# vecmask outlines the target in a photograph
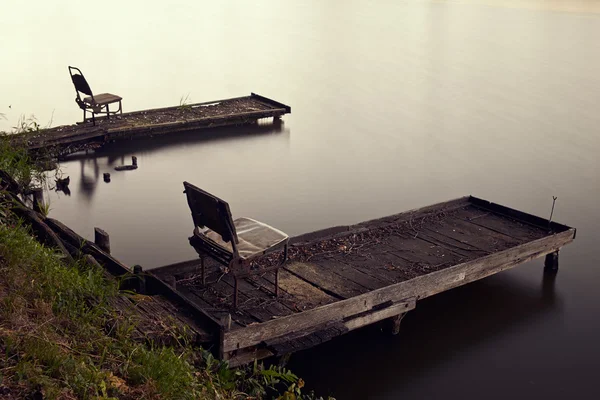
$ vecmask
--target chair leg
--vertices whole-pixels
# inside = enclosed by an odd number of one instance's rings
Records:
[[[200,257],[201,259],[201,270],[202,284],[204,287],[206,283],[205,274],[205,264],[204,257]]]
[[[107,103],[106,108],[107,119],[111,118],[110,117],[109,104],[108,105]]]
[[[275,294],[276,298],[279,297],[279,271],[280,267],[275,270]],[[284,257],[282,262],[280,266],[282,266],[287,262],[288,258],[288,244],[286,243],[284,247]]]
[[[237,309],[238,303],[238,280],[237,276],[234,275],[234,296],[233,301],[234,309]]]

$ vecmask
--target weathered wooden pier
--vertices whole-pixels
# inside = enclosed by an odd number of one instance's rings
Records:
[[[114,115],[109,118],[97,117],[94,125],[91,121],[70,125],[56,127],[14,136],[13,140],[21,142],[31,151],[42,155],[63,156],[82,150],[97,148],[106,143],[127,139],[219,127],[252,124],[263,118],[271,118],[278,119],[285,114],[291,113],[291,107],[260,95],[252,93],[248,96],[191,104],[184,104],[172,107],[144,110]]]
[[[287,262],[278,274],[278,296],[272,267],[282,259],[280,252],[267,253],[249,265],[252,274],[237,278],[238,303],[236,308],[233,299],[236,285],[233,276],[214,262],[205,261],[205,275],[201,275],[200,260],[192,260],[148,271],[125,265],[111,255],[108,234],[96,228],[94,242],[88,241],[63,224],[27,207],[13,194],[13,211],[29,223],[37,237],[47,245],[54,247],[68,259],[83,257],[121,279],[121,287],[142,294],[144,301],[135,303],[138,336],[155,341],[161,337],[161,327],[167,319],[191,334],[195,343],[209,349],[234,366],[273,356],[282,356],[323,343],[354,329],[385,321],[393,333],[398,333],[403,315],[415,308],[419,300],[486,277],[546,255],[545,273],[554,274],[558,269],[558,251],[576,238],[576,230],[568,226],[470,196],[350,226],[338,226],[291,238]],[[18,193],[21,189],[8,175],[0,170],[0,183],[11,193]],[[122,309],[131,309],[133,300],[122,298]]]
[[[273,273],[265,273],[238,279],[239,305],[233,308],[234,281],[231,275],[226,273],[215,263],[206,262],[207,274],[203,284],[197,259],[152,270],[149,274],[174,294],[184,299],[186,306],[194,309],[194,318],[207,332],[211,344],[221,358],[229,360],[231,365],[241,365],[256,359],[284,355],[320,344],[352,330],[385,320],[396,334],[404,315],[415,308],[419,300],[489,276],[546,255],[546,272],[553,273],[558,269],[558,249],[574,240],[576,232],[574,228],[470,196],[351,226],[340,226],[292,238],[288,262],[279,274],[279,296],[275,296]],[[258,270],[275,262],[279,255],[275,253],[261,258],[252,266]]]

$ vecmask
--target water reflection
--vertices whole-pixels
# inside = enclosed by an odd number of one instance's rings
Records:
[[[202,130],[190,132],[183,132],[172,134],[161,135],[149,138],[140,139],[111,143],[96,151],[95,155],[100,156],[104,155],[108,156],[109,165],[112,165],[119,156],[123,164],[125,155],[136,152],[140,154],[151,153],[177,148],[183,148],[203,143],[236,141],[275,134],[278,135],[279,140],[289,140],[290,136],[290,128],[285,126],[284,120],[274,120],[276,121],[260,122],[255,124],[237,127],[222,127],[209,130]],[[77,157],[84,157],[84,154],[78,154]]]
[[[562,298],[554,290],[555,274],[544,274],[539,271],[543,275],[541,293],[517,279],[503,275],[496,276],[480,281],[419,301],[415,310],[408,313],[404,319],[398,337],[383,332],[381,327],[375,326],[356,331],[315,348],[294,354],[291,359],[290,368],[305,378],[320,393],[326,394],[331,393],[340,399],[413,398],[429,398],[424,391],[421,397],[403,396],[419,384],[420,378],[443,371],[445,377],[453,374],[453,365],[469,358],[469,354],[483,345],[493,347],[494,342],[510,332],[519,331],[523,332],[545,317],[560,310],[563,303]],[[361,365],[360,369],[339,368],[344,365]],[[362,382],[346,386],[345,382]],[[322,375],[323,371],[327,371],[327,380]]]
[[[79,162],[80,166],[79,189],[78,193],[83,195],[79,197],[86,203],[90,202],[95,192],[100,174],[100,168],[98,162],[98,157],[92,157],[89,159],[80,159]],[[91,164],[91,168],[87,165]],[[90,168],[92,170],[90,175]]]

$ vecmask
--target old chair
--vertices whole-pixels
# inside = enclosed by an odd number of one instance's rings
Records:
[[[225,266],[225,272],[231,272],[234,278],[234,308],[238,303],[238,279],[258,272],[275,271],[275,296],[279,294],[278,280],[279,268],[284,265],[288,257],[288,245],[289,237],[284,233],[264,223],[248,218],[240,218],[233,220],[228,203],[213,195],[202,190],[188,182],[184,182],[185,192],[189,207],[191,211],[194,224],[193,236],[188,239],[190,243],[199,255],[201,260],[201,266],[202,284],[205,285],[205,258],[210,257]],[[251,262],[261,255],[283,249],[283,256],[281,261],[273,265],[255,270],[251,270]]]
[[[105,93],[94,95],[89,85],[80,70],[75,67],[69,66],[69,72],[77,94],[76,101],[79,106],[83,111],[83,122],[86,122],[86,115],[87,111],[91,111],[93,124],[95,126],[95,114],[106,114],[107,118],[109,118],[111,114],[122,113],[122,105],[121,103],[122,97],[108,93]],[[118,102],[118,110],[110,112],[109,105]],[[88,96],[83,98],[80,96],[80,92]]]

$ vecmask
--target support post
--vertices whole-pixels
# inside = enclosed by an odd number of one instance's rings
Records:
[[[136,278],[136,290],[138,294],[146,294],[146,289],[145,278],[143,275],[143,268],[139,265],[135,265],[133,268],[133,272]]]
[[[555,273],[558,271],[559,267],[559,252],[557,249],[557,251],[547,254],[545,258],[545,264],[544,271],[547,272]]]
[[[289,362],[292,355],[292,353],[287,353],[278,358],[277,365],[281,367],[286,367]]]
[[[238,303],[238,280],[237,276],[234,275],[234,296],[233,301],[234,305],[234,309],[237,309]]]
[[[400,327],[402,319],[403,319],[406,314],[407,313],[402,313],[400,314],[390,318],[391,331],[392,335],[398,335],[400,331]]]
[[[221,324],[223,327],[225,331],[229,331],[231,328],[232,321],[231,314],[228,313],[228,314],[222,317],[221,318]]]
[[[136,156],[132,156],[132,164],[133,166],[137,166],[137,158]]]
[[[174,289],[176,290],[176,278],[173,276],[175,275],[166,275],[168,276],[164,276],[162,279],[166,284],[170,286]]]
[[[107,182],[107,183],[111,181],[110,173],[103,173],[103,177],[105,182]]]
[[[33,207],[34,211],[42,213],[42,210],[44,206],[43,188],[36,188],[32,190],[33,200]]]
[[[206,284],[205,264],[205,259],[204,257],[200,257],[201,259],[201,273],[202,285],[205,286]]]
[[[105,252],[110,254],[110,245],[109,234],[107,233],[103,230],[97,227],[94,228],[95,236],[94,243],[102,250]]]

